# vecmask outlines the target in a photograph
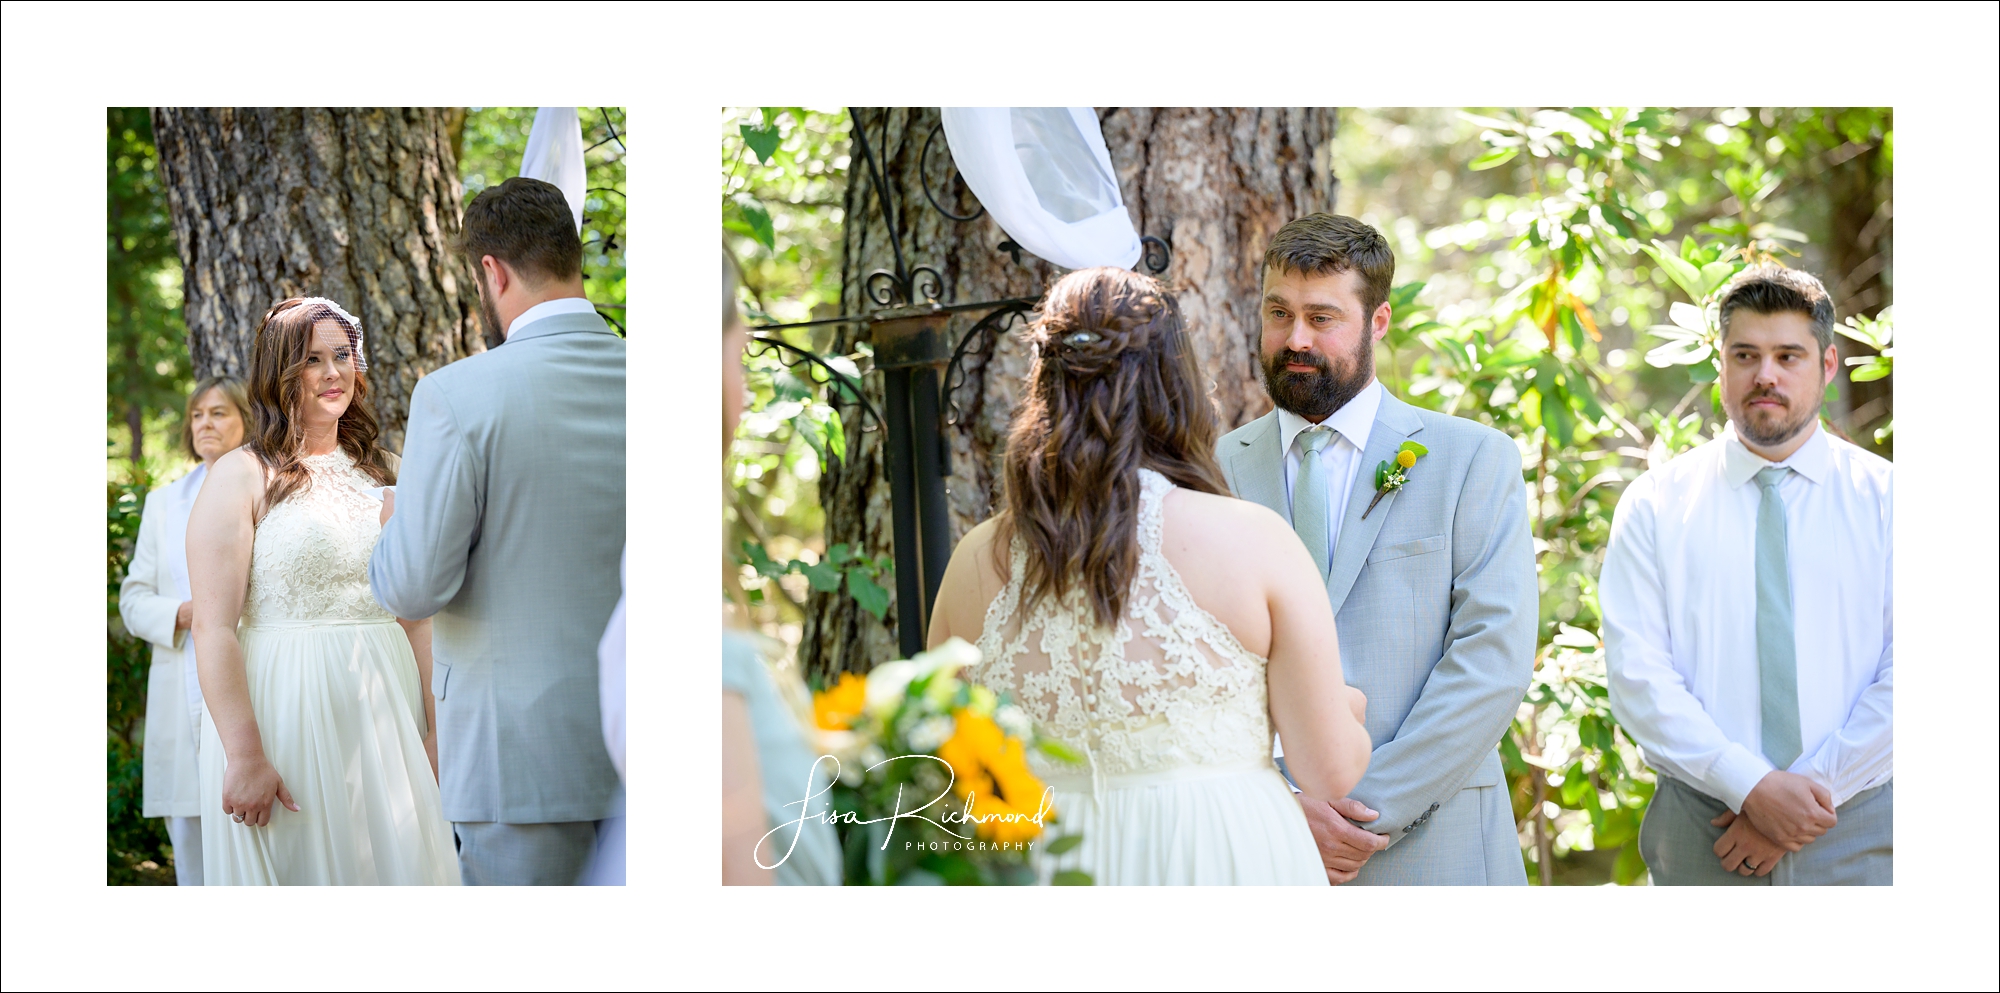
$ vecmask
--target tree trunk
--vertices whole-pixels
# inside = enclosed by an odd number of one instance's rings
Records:
[[[1881,146],[1876,143],[1830,168],[1822,177],[1831,209],[1828,287],[1835,300],[1836,319],[1874,315],[1892,303],[1892,233],[1893,203],[1889,179],[1881,174]],[[1846,425],[1854,441],[1889,457],[1893,451],[1893,438],[1878,449],[1868,429],[1891,413],[1893,384],[1889,379],[1852,383],[1846,375],[1848,358],[1875,355],[1875,349],[1845,336],[1835,336],[1841,362],[1840,385],[1846,396]]]
[[[482,337],[475,277],[456,249],[462,216],[462,192],[444,110],[424,108],[154,108],[153,115],[165,190],[184,268],[185,313],[194,375],[247,374],[250,343],[268,307],[287,296],[323,296],[340,303],[363,322],[372,399],[387,448],[400,452],[411,390],[426,373],[497,343]]]
[[[1224,431],[1269,410],[1257,373],[1259,261],[1273,233],[1294,217],[1334,208],[1336,187],[1329,163],[1337,116],[1331,108],[1223,109],[1100,108],[1103,131],[1132,221],[1141,233],[1165,240],[1174,256],[1163,278],[1179,297],[1201,368],[1213,378],[1213,394]],[[939,202],[956,214],[973,213],[975,201],[953,174],[942,132],[931,143],[928,171],[918,161],[939,119],[936,108],[861,108],[857,129],[866,126],[868,146],[887,164],[883,177],[907,265],[934,265],[945,277],[943,300],[952,304],[1040,295],[1063,271],[1024,252],[1019,263],[998,246],[1008,238],[990,215],[957,223],[933,208],[922,187],[926,175]],[[1006,433],[1029,363],[1028,351],[1010,334],[967,357],[964,381],[951,395],[960,405],[959,418],[945,429],[952,458],[948,497],[953,541],[994,512]],[[845,543],[873,555],[892,553],[890,501],[881,433],[872,422],[864,434],[850,420],[849,460],[831,468],[820,484],[828,545]],[[800,649],[806,672],[822,675],[868,669],[899,654],[894,633],[900,605],[892,605],[886,625],[862,611],[844,591],[813,594]],[[895,268],[888,228],[858,142],[850,151],[843,238],[843,309],[847,314],[873,310],[863,285],[870,271]],[[851,352],[862,328],[841,326],[826,345],[834,353]],[[985,311],[955,315],[949,327],[955,340],[973,326]],[[880,376],[865,376],[871,403],[883,407]]]

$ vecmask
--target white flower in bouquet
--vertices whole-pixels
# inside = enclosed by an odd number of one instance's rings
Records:
[[[956,730],[956,722],[951,716],[939,715],[927,718],[917,723],[910,731],[906,739],[914,752],[929,754],[950,739]]]
[[[869,742],[861,751],[856,768],[862,772],[879,764],[888,758],[887,754],[881,746],[873,742]]]
[[[1032,721],[1024,710],[1010,702],[999,706],[992,715],[995,722],[1008,736],[1027,741],[1032,735],[1033,729]]]
[[[980,658],[979,650],[963,640],[955,637],[939,647],[906,660],[891,661],[878,666],[868,674],[866,692],[866,712],[873,717],[884,717],[899,707],[910,683],[916,680],[940,674],[950,677],[961,668],[976,664]]]

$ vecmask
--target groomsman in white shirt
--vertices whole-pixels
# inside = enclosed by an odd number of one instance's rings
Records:
[[[1642,827],[1639,846],[1657,884],[1886,885],[1892,883],[1892,468],[1889,462],[1830,435],[1817,419],[1825,389],[1837,371],[1831,298],[1814,276],[1776,266],[1756,266],[1736,276],[1721,300],[1721,391],[1730,424],[1718,438],[1640,476],[1618,504],[1600,585],[1612,708],[1660,778]]]

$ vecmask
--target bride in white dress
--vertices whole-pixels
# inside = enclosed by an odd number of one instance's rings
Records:
[[[1231,498],[1212,455],[1218,429],[1173,299],[1153,279],[1106,267],[1072,273],[1054,286],[1028,336],[1037,353],[1007,446],[1005,510],[972,530],[956,549],[942,583],[928,638],[933,647],[954,635],[976,642],[983,656],[971,677],[1014,698],[1044,730],[1088,757],[1082,768],[1035,760],[1064,834],[1081,833],[1080,846],[1042,862],[1041,873],[1081,868],[1099,884],[1327,884],[1328,876],[1302,811],[1272,761],[1273,724],[1282,735],[1289,770],[1312,796],[1344,797],[1365,771],[1371,745],[1361,723],[1365,700],[1343,682],[1332,612],[1312,559],[1287,523],[1264,507]]]
[[[204,701],[200,776],[206,881],[209,885],[460,884],[459,868],[437,785],[428,621],[401,622],[375,604],[366,571],[385,513],[378,488],[393,482],[392,457],[377,446],[377,425],[367,405],[359,322],[329,300],[285,300],[268,312],[252,347],[249,387],[254,419],[247,444],[219,459],[191,514],[187,546],[199,675]]]

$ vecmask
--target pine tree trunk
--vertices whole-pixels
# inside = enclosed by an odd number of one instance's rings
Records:
[[[1877,144],[1833,167],[1824,178],[1831,205],[1828,286],[1835,299],[1836,318],[1843,321],[1850,316],[1873,316],[1892,303],[1892,193],[1888,178],[1880,174],[1881,148]],[[1892,413],[1893,383],[1888,379],[1857,383],[1847,380],[1847,358],[1875,355],[1875,349],[1845,336],[1835,336],[1842,369],[1837,375],[1846,394],[1845,420],[1855,442],[1889,457],[1893,452],[1893,438],[1878,448],[1866,428]]]
[[[250,344],[266,310],[280,299],[302,295],[332,298],[358,317],[364,325],[372,400],[388,448],[400,452],[410,393],[423,374],[497,343],[483,338],[475,278],[455,247],[462,218],[462,193],[445,110],[426,108],[154,108],[153,114],[164,184],[184,269],[185,314],[195,375],[246,374]]]
[[[1329,162],[1337,115],[1331,108],[1219,109],[1103,108],[1102,129],[1133,222],[1140,232],[1167,242],[1174,257],[1164,278],[1179,298],[1201,367],[1213,380],[1213,394],[1224,431],[1269,410],[1257,373],[1259,261],[1270,238],[1287,220],[1334,207],[1336,189]],[[884,176],[907,265],[932,265],[945,275],[944,301],[959,303],[1039,296],[1063,271],[1024,252],[1019,263],[998,246],[1008,237],[989,214],[957,223],[933,208],[923,189],[926,176],[939,203],[956,214],[973,213],[975,200],[954,177],[942,132],[931,143],[927,170],[918,162],[939,119],[936,108],[860,108],[869,146],[887,163]],[[1030,358],[1011,333],[967,358],[963,383],[952,393],[961,413],[946,429],[952,459],[949,492],[952,540],[994,513],[1006,432]],[[849,460],[830,469],[820,484],[828,545],[846,543],[873,555],[892,554],[890,501],[881,431],[856,432],[850,419]],[[895,630],[900,605],[892,605],[886,624],[875,621],[843,591],[813,594],[800,650],[808,674],[866,670],[899,654]],[[863,288],[869,272],[895,268],[887,224],[858,144],[851,151],[844,217],[843,311],[854,314],[876,309]],[[827,350],[850,352],[863,328],[841,327]],[[949,326],[955,340],[985,314],[956,315]],[[872,403],[882,408],[880,376],[864,376]]]

